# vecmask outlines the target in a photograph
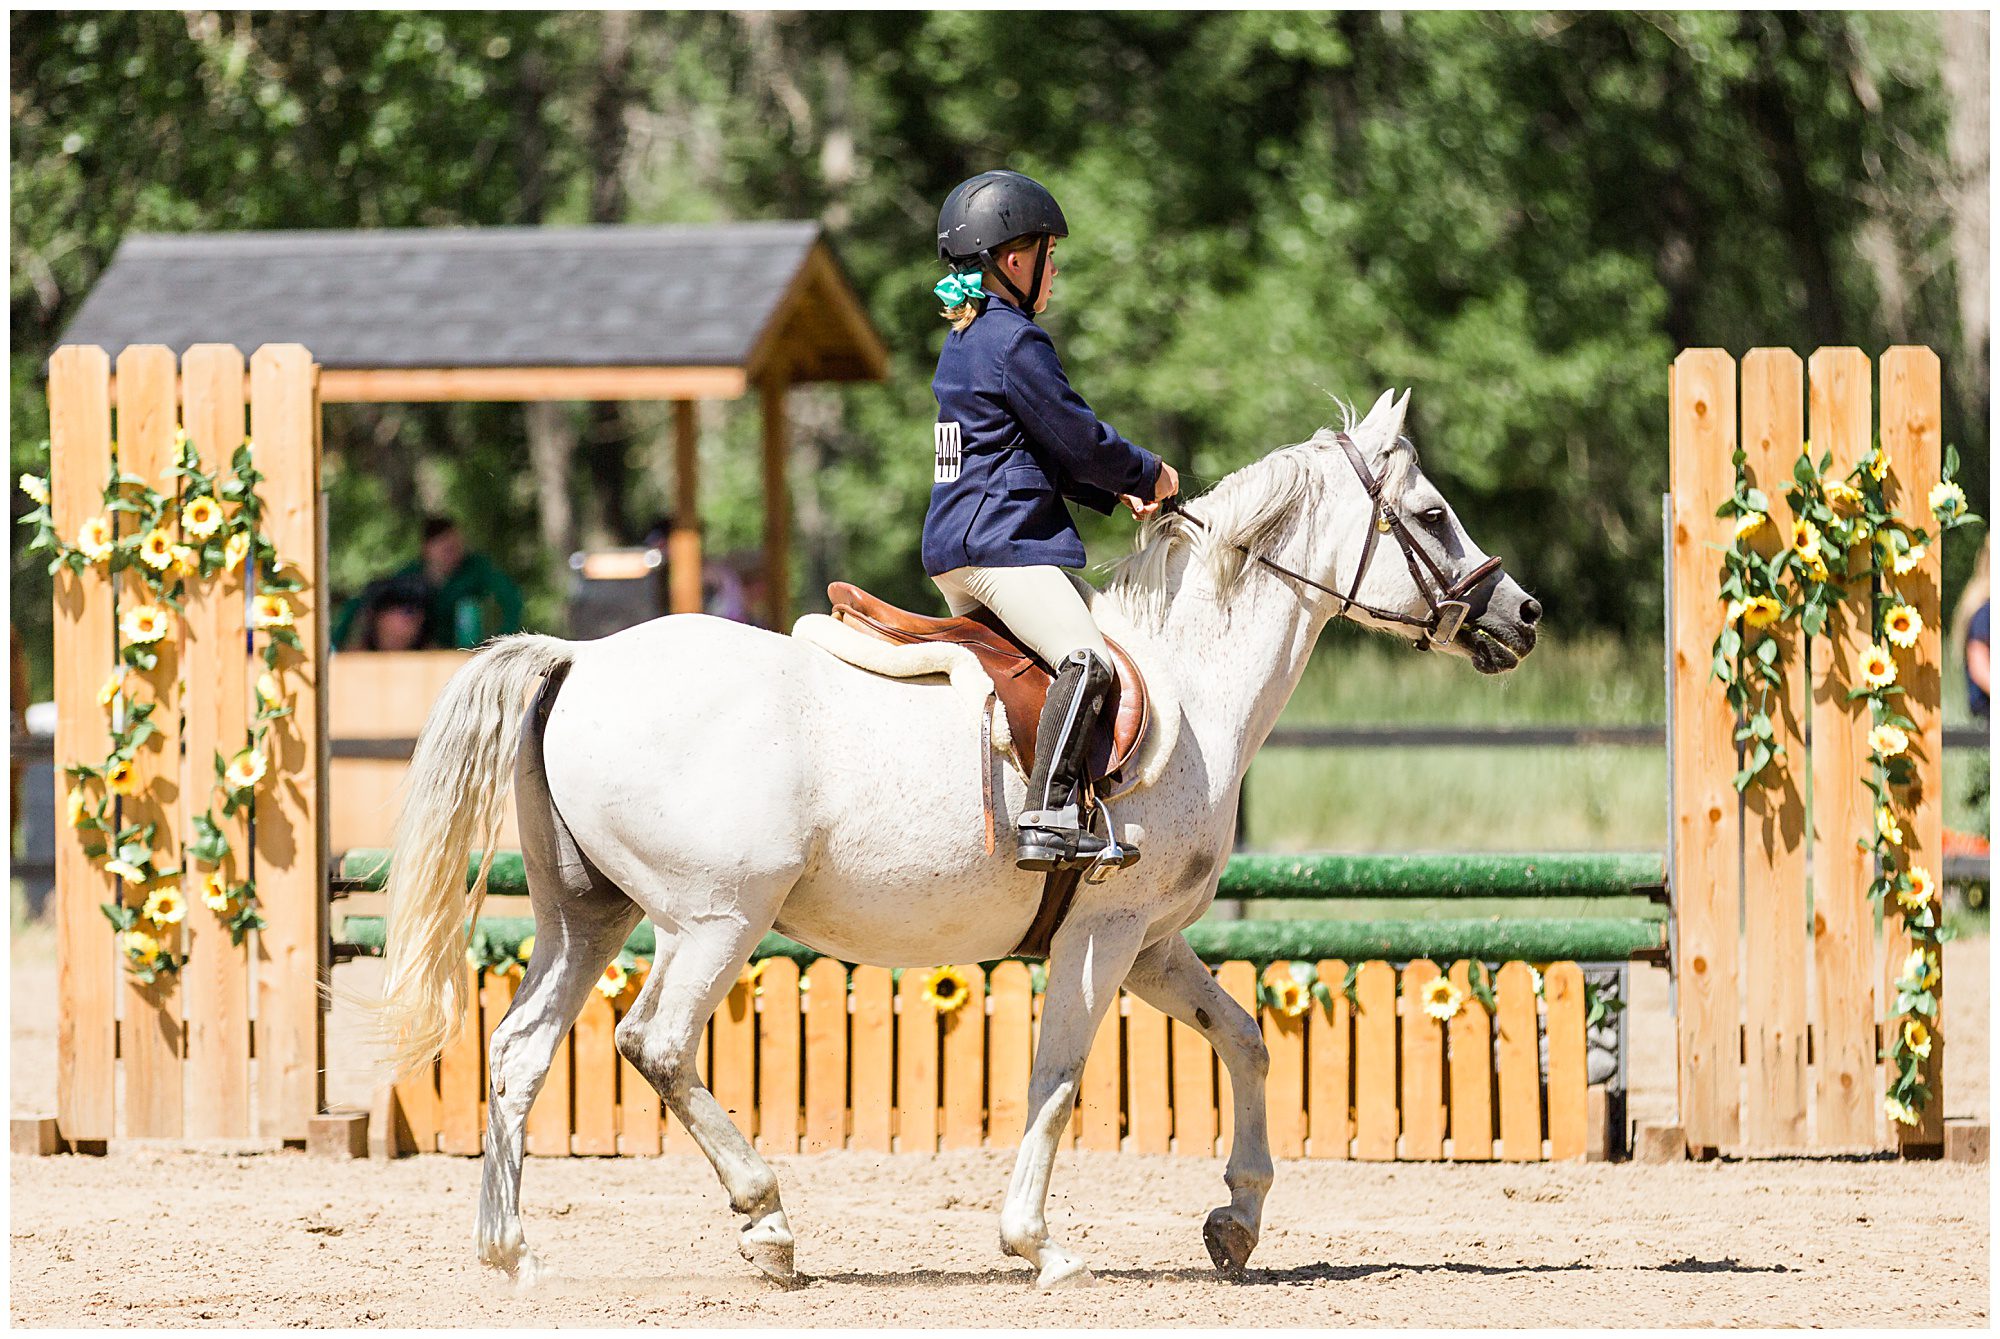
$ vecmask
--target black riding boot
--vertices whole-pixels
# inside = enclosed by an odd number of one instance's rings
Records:
[[[1089,749],[1115,678],[1110,665],[1090,650],[1076,650],[1063,661],[1045,699],[1036,739],[1036,760],[1025,801],[1029,807],[1018,817],[1017,867],[1042,872],[1061,867],[1088,865],[1105,848],[1105,839],[1088,830],[1087,816],[1081,814],[1077,796],[1085,774]]]

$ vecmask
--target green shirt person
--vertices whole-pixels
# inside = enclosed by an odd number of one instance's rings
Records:
[[[430,603],[429,631],[439,647],[471,649],[490,637],[520,631],[523,600],[518,586],[484,555],[469,552],[454,521],[439,517],[425,518],[420,557],[392,575],[391,580],[418,579],[428,588]],[[331,638],[336,646],[344,646],[359,609],[358,602],[352,601],[337,614]]]

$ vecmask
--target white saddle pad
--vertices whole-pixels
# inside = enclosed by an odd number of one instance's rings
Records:
[[[911,679],[940,675],[978,711],[987,711],[993,682],[971,650],[942,642],[890,643],[864,633],[827,614],[805,614],[796,621],[791,635],[816,646],[855,667],[888,677]],[[1104,797],[1109,800],[1151,784],[1162,774],[1178,736],[1180,715],[1177,699],[1152,667],[1144,668],[1150,709],[1150,726],[1133,762],[1126,769],[1127,784]],[[1007,719],[995,698],[991,704],[991,736],[994,750],[1013,757],[1012,742]]]

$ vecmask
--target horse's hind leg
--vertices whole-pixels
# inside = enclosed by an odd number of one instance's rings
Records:
[[[479,1259],[532,1282],[536,1262],[526,1246],[518,1215],[525,1119],[546,1078],[554,1056],[607,963],[617,953],[641,914],[637,905],[582,857],[555,809],[542,773],[538,709],[526,724],[516,770],[517,819],[536,926],[535,947],[521,985],[492,1038],[489,1056],[490,1083],[477,1237]]]
[[[736,1212],[746,1217],[739,1238],[739,1251],[766,1276],[789,1288],[804,1282],[794,1269],[794,1239],[781,1204],[776,1175],[704,1085],[695,1065],[701,1031],[745,966],[770,921],[732,918],[688,922],[679,928],[672,957],[649,974],[640,996],[616,1030],[618,1050],[648,1079],[714,1166]],[[773,886],[767,899],[754,890],[743,890],[739,906],[778,905],[785,888]]]

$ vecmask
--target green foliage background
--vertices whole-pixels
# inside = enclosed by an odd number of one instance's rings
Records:
[[[1334,418],[1329,392],[1367,405],[1384,386],[1415,386],[1411,424],[1427,465],[1474,531],[1547,604],[1552,629],[1658,636],[1666,365],[1683,346],[1931,343],[1946,361],[1946,438],[1961,445],[1969,496],[1987,492],[1985,347],[1965,347],[1951,253],[1949,117],[1936,15],[1508,13],[213,14],[196,11],[12,16],[11,448],[17,468],[46,431],[40,369],[121,236],[143,231],[820,217],[894,355],[888,384],[800,394],[796,590],[805,609],[835,574],[925,608],[936,604],[915,560],[928,474],[929,373],[944,329],[928,296],[936,202],[965,174],[1003,163],[1042,177],[1072,222],[1059,305],[1048,317],[1074,380],[1103,415],[1204,482]],[[348,591],[414,550],[413,488],[461,515],[474,539],[531,587],[535,622],[559,622],[559,567],[539,545],[521,409],[479,405],[337,410],[328,416],[335,586]],[[620,540],[660,505],[664,414],[646,406],[589,418],[572,485],[587,540]],[[715,548],[754,545],[760,519],[752,407],[730,406],[704,442],[704,517]],[[46,689],[47,581],[14,547],[14,613]],[[1095,557],[1120,551],[1128,522],[1089,519]],[[1952,552],[1949,597],[1973,555]]]

